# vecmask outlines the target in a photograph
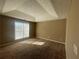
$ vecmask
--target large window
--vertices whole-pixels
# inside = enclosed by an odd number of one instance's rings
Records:
[[[29,23],[19,22],[15,22],[15,40],[21,39],[24,38],[28,38],[29,36]]]

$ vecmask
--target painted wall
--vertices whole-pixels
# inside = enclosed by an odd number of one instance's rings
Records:
[[[0,17],[0,43],[1,41],[1,15]]]
[[[54,20],[51,21],[39,22],[37,24],[37,38],[41,38],[51,40],[53,40],[64,43],[65,41],[65,35],[66,23],[66,19],[61,19],[63,20],[56,20],[52,21]]]
[[[4,43],[10,42],[15,40],[15,35],[14,30],[15,32],[14,28],[15,30],[14,26],[14,22],[15,22],[12,18],[5,16],[0,15],[1,19],[1,34],[0,32],[1,38],[1,43],[0,41],[1,44]]]
[[[67,26],[66,39],[66,53],[67,59],[79,59],[79,0],[72,0],[72,4],[71,7],[67,21]]]
[[[36,30],[36,23],[35,22],[31,22],[20,19],[10,17],[6,16],[0,15],[0,44],[2,44],[10,42],[14,42],[15,40],[15,24],[16,20],[18,22],[28,22],[30,25],[30,38],[35,38],[36,34],[35,36],[36,33],[35,28]],[[27,38],[22,38],[25,39]]]

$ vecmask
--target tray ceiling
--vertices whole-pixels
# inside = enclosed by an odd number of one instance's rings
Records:
[[[5,15],[18,18],[23,19],[30,21],[37,21],[35,22],[44,21],[51,20],[55,20],[63,18],[66,18],[67,17],[68,9],[69,11],[70,2],[72,1],[68,0],[0,0],[0,13]]]

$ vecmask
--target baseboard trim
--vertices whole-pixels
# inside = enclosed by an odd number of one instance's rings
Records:
[[[40,37],[39,39],[42,39],[54,42],[62,44],[66,45],[65,44],[64,42],[60,42],[55,40],[43,38]]]

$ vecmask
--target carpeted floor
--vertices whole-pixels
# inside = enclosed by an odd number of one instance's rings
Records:
[[[66,59],[65,52],[65,45],[63,44],[61,44],[49,41],[40,39],[29,39],[24,41],[23,41],[12,44],[13,45],[6,46],[2,48],[0,48],[0,59]]]

